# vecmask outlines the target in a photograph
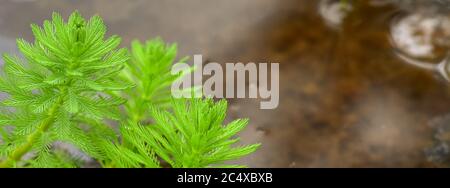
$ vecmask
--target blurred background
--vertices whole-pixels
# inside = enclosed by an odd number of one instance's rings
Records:
[[[206,62],[237,62],[280,63],[280,106],[274,110],[259,110],[259,99],[229,99],[228,119],[249,118],[251,123],[241,135],[243,143],[262,143],[261,150],[239,162],[253,167],[447,167],[450,163],[450,97],[447,64],[450,60],[450,0],[444,0],[279,0],[80,0],[1,0],[0,5],[0,52],[17,53],[15,38],[32,39],[30,25],[50,18],[53,11],[60,12],[66,17],[77,8],[85,17],[97,14],[103,17],[108,27],[108,33],[122,36],[125,48],[134,39],[145,40],[159,36],[168,42],[178,42],[180,57],[201,54]]]

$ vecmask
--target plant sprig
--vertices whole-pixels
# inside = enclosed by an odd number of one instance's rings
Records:
[[[3,58],[5,62],[3,74],[0,79],[0,91],[9,95],[1,104],[4,112],[0,120],[2,128],[9,126],[14,129],[3,136],[3,147],[1,154],[6,158],[0,165],[1,167],[22,166],[28,165],[20,163],[24,155],[29,154],[38,161],[44,161],[39,166],[52,166],[48,162],[58,157],[51,152],[52,145],[56,141],[65,141],[71,143],[90,155],[97,156],[95,147],[90,141],[86,130],[95,131],[98,127],[81,128],[82,125],[92,125],[85,120],[100,122],[106,119],[116,119],[120,117],[117,106],[125,102],[124,100],[107,94],[107,91],[127,89],[130,85],[117,82],[116,76],[122,69],[129,57],[126,49],[117,49],[121,39],[117,36],[104,39],[106,28],[99,16],[94,16],[88,22],[77,12],[73,12],[66,24],[59,14],[54,13],[51,21],[45,20],[42,27],[32,24],[32,29],[35,39],[34,43],[29,43],[22,39],[17,40],[17,44],[25,59],[5,54]],[[83,121],[75,124],[75,119]],[[109,129],[108,126],[101,129]]]
[[[77,12],[73,12],[66,23],[59,14],[54,13],[51,21],[46,20],[41,27],[33,24],[32,29],[35,41],[30,43],[22,39],[17,40],[18,47],[24,58],[4,54],[3,58],[5,62],[0,78],[0,91],[8,96],[0,104],[0,167],[83,167],[83,161],[78,157],[58,147],[58,143],[70,144],[93,159],[103,167],[231,167],[243,167],[239,165],[225,165],[226,161],[240,158],[253,152],[258,148],[259,144],[237,147],[233,147],[239,140],[235,135],[246,126],[248,120],[237,120],[223,126],[227,106],[226,101],[222,100],[216,103],[211,99],[172,99],[169,86],[176,80],[181,78],[182,74],[170,74],[176,58],[177,48],[175,44],[168,45],[160,39],[151,40],[145,43],[133,41],[130,54],[125,48],[117,48],[121,41],[117,35],[105,39],[106,27],[99,15],[86,20]],[[116,120],[119,125],[116,130],[114,124],[105,120]],[[185,57],[180,62],[186,62]]]

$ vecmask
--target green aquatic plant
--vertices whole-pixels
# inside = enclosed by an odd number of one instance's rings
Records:
[[[0,153],[5,159],[0,163],[1,167],[9,167],[26,165],[30,162],[20,163],[26,154],[32,154],[32,165],[41,166],[47,166],[57,160],[58,156],[51,152],[52,145],[56,141],[67,141],[92,156],[97,156],[95,145],[91,144],[88,134],[110,128],[101,123],[106,119],[116,119],[120,117],[117,106],[125,102],[123,99],[107,95],[109,91],[126,89],[131,84],[122,84],[115,77],[120,72],[128,58],[127,49],[116,49],[120,42],[120,38],[116,36],[104,39],[106,28],[100,17],[96,16],[87,21],[81,17],[79,13],[75,11],[69,18],[65,24],[61,16],[55,13],[51,21],[45,21],[42,27],[32,24],[32,29],[35,39],[34,43],[29,43],[21,39],[17,40],[18,47],[25,59],[5,54],[3,58],[5,63],[0,81],[0,91],[7,94],[8,98],[1,102],[3,114],[1,118],[2,126],[13,126],[12,131],[3,131]]]
[[[160,39],[151,40],[144,44],[134,41],[130,52],[124,48],[118,48],[121,39],[116,35],[105,39],[106,27],[99,15],[86,20],[77,12],[73,12],[66,23],[59,14],[54,13],[51,21],[45,20],[42,27],[32,24],[32,29],[35,40],[32,44],[22,39],[16,41],[23,58],[6,54],[2,56],[5,63],[0,78],[0,92],[7,95],[0,103],[0,167],[83,167],[83,160],[65,149],[61,144],[69,144],[96,161],[103,167],[216,167],[226,161],[239,158],[255,151],[259,145],[232,147],[238,140],[234,135],[246,126],[247,120],[237,120],[225,126],[222,124],[226,113],[226,101],[214,102],[210,99],[174,99],[170,97],[170,84],[183,75],[169,73],[177,54],[175,45],[167,45]]]
[[[231,147],[240,139],[233,137],[247,126],[248,120],[235,120],[227,125],[223,125],[227,107],[226,101],[222,100],[216,103],[211,99],[172,99],[171,103],[172,111],[162,110],[155,107],[151,107],[150,113],[154,120],[154,122],[148,125],[137,124],[131,121],[126,124],[121,126],[122,142],[111,143],[104,141],[100,148],[109,155],[104,166],[113,167],[160,167],[159,158],[171,167],[179,168],[204,167],[245,167],[241,165],[232,165],[224,164],[225,161],[237,159],[254,152],[259,147],[259,143],[245,146]]]
[[[246,146],[232,147],[232,145],[238,142],[240,138],[232,138],[247,126],[248,120],[244,119],[239,119],[232,122],[227,125],[222,124],[226,115],[227,104],[224,99],[216,103],[211,99],[192,99],[190,100],[182,99],[172,101],[173,113],[159,110],[155,108],[152,109],[152,116],[155,120],[155,126],[150,126],[142,131],[138,131],[153,149],[154,152],[173,167],[218,167],[241,167],[243,166],[223,165],[225,161],[237,159],[254,152],[260,145],[256,144]]]
[[[166,107],[170,101],[171,91],[170,86],[174,81],[182,76],[182,74],[171,74],[171,69],[174,64],[177,53],[177,44],[167,44],[159,38],[145,42],[144,44],[138,41],[133,41],[131,47],[131,58],[124,69],[121,73],[121,77],[128,82],[135,83],[136,86],[120,92],[120,96],[127,98],[127,102],[124,106],[126,118],[136,123],[150,119],[148,105],[156,105],[160,107]],[[184,58],[177,63],[184,63],[188,58]]]

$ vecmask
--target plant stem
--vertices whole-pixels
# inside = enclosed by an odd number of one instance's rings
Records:
[[[6,160],[0,163],[0,168],[9,168],[14,166],[15,162],[21,160],[21,159],[28,151],[32,149],[33,144],[40,138],[42,134],[46,132],[48,129],[53,123],[56,117],[56,115],[59,109],[63,103],[64,101],[65,94],[68,88],[64,88],[62,91],[61,95],[58,99],[56,103],[49,109],[48,113],[48,117],[43,120],[40,124],[39,128],[28,136],[25,143],[13,150]]]

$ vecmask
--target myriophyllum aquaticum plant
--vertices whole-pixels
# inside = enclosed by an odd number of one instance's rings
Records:
[[[247,120],[236,120],[224,126],[227,104],[225,100],[215,102],[211,99],[175,99],[170,96],[170,84],[182,75],[169,73],[177,54],[176,45],[168,45],[158,38],[144,43],[133,41],[130,54],[126,48],[119,48],[120,40],[118,36],[105,37],[106,28],[101,18],[97,15],[86,21],[78,12],[74,12],[66,22],[59,14],[54,13],[51,21],[45,20],[42,26],[31,25],[35,41],[31,43],[21,39],[17,40],[18,47],[23,56],[19,57],[7,54],[3,55],[4,64],[0,78],[0,92],[6,94],[0,105],[0,167],[81,167],[85,165],[78,155],[74,155],[61,145],[69,145],[76,148],[82,153],[95,161],[98,166],[107,167],[242,167],[238,165],[231,165],[225,161],[238,159],[255,151],[260,145],[234,146],[239,140],[235,135],[247,126]]]

